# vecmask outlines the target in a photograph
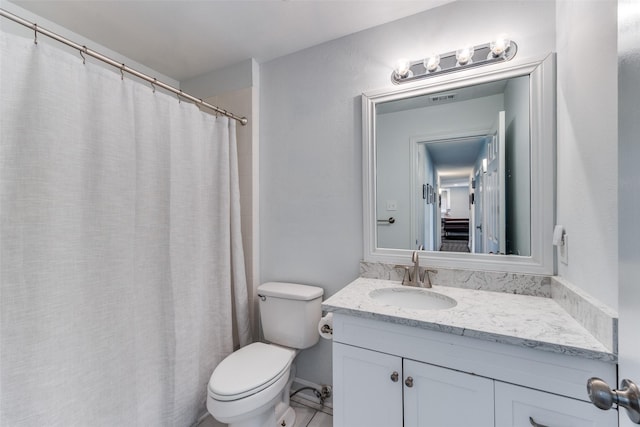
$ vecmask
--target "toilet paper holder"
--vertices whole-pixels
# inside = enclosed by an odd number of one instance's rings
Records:
[[[329,340],[333,338],[333,313],[328,313],[323,317],[321,318],[318,324],[318,331],[321,337]]]

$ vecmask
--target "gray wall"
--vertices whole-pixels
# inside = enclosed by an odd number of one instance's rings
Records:
[[[618,268],[617,127],[617,2],[613,0],[584,2],[578,1],[557,1],[557,46],[558,58],[557,81],[557,165],[557,223],[564,225],[569,237],[568,265],[559,263],[557,273],[613,308],[618,308]],[[598,66],[585,66],[584,59],[597,52]]]
[[[282,280],[313,284],[325,288],[325,298],[336,292],[358,276],[358,265],[363,256],[362,203],[361,93],[390,86],[390,73],[398,57],[419,58],[430,51],[447,52],[461,45],[486,42],[502,31],[508,33],[518,42],[521,58],[553,52],[555,44],[555,5],[551,2],[528,1],[516,2],[495,2],[475,1],[451,3],[433,10],[349,36],[262,64],[261,69],[260,181],[261,281]],[[329,341],[322,340],[319,345],[302,353],[298,359],[298,377],[319,383],[331,383],[331,353]]]
[[[257,63],[251,58],[239,63],[198,76],[180,82],[180,88],[184,91],[198,97],[206,98],[250,87],[257,86]]]

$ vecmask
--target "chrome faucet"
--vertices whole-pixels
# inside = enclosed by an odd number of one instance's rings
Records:
[[[429,275],[429,272],[436,272],[433,270],[425,269],[421,277],[420,273],[419,256],[419,251],[413,251],[412,258],[413,268],[406,266],[395,266],[398,268],[404,268],[404,273],[402,283],[402,285],[407,286],[413,286],[427,288],[431,288],[432,286]]]

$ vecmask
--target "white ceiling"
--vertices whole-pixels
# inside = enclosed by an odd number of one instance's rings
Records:
[[[454,0],[199,0],[131,0],[107,1],[13,0],[12,2],[26,9],[176,80],[181,81],[252,58],[260,63],[337,38],[430,9]]]
[[[468,185],[468,180],[481,153],[483,148],[487,144],[486,136],[478,136],[475,137],[451,139],[440,142],[427,143],[426,147],[430,154],[433,163],[438,175],[441,179],[441,184],[443,187],[454,186],[459,183]]]

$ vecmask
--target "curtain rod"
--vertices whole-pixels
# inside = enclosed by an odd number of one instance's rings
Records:
[[[249,120],[245,117],[240,117],[230,112],[206,102],[201,99],[188,94],[183,91],[129,67],[110,58],[48,30],[26,20],[5,10],[0,7],[0,15],[26,27],[33,29],[35,33],[35,37],[34,41],[37,45],[37,33],[40,33],[79,51],[81,55],[85,54],[97,59],[119,69],[122,73],[126,72],[150,83],[154,86],[160,87],[177,95],[179,99],[182,98],[192,101],[197,105],[211,109],[218,113],[235,120],[246,126]]]

